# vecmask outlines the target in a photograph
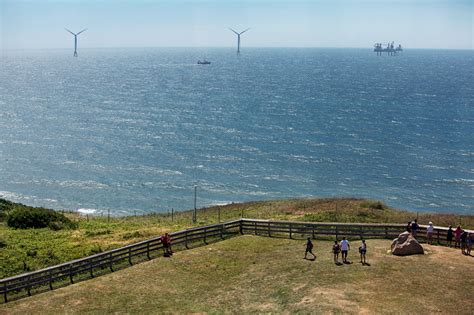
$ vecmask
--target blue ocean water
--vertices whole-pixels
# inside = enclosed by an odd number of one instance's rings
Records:
[[[113,214],[193,208],[194,185],[197,185],[197,207],[233,202],[292,197],[352,196],[380,199],[395,207],[419,211],[453,212],[467,214],[474,211],[474,51],[407,50],[400,56],[377,56],[369,49],[244,49],[239,59],[232,49],[151,48],[147,49],[81,49],[76,59],[69,50],[5,52],[0,56],[0,195],[16,201],[60,209],[95,209],[98,213],[110,208]],[[204,58],[212,61],[212,65],[197,65],[196,61]]]

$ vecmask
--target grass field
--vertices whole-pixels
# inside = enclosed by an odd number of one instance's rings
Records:
[[[330,251],[331,243],[327,241],[315,241],[315,251],[318,257],[315,261],[303,259],[305,241],[260,237],[247,235],[177,253],[171,258],[162,257],[114,273],[28,298],[0,305],[0,314],[95,314],[112,313],[116,314],[191,313],[250,313],[259,312],[282,313],[401,313],[422,314],[443,313],[472,314],[474,310],[472,291],[474,287],[474,257],[464,256],[457,250],[444,247],[424,245],[428,254],[404,257],[393,256],[387,253],[391,241],[383,240],[368,240],[367,260],[371,266],[361,266],[355,249],[349,253],[350,265],[334,265]],[[360,241],[354,241],[351,246],[356,249]]]
[[[87,217],[65,212],[67,216],[78,222],[78,228],[54,231],[47,228],[39,229],[17,230],[7,227],[5,222],[0,222],[0,278],[3,278],[53,265],[154,237],[166,232],[182,230],[193,226],[191,210],[174,214],[173,218],[167,214],[154,214],[143,216],[115,217]],[[242,216],[249,218],[322,222],[375,222],[404,223],[416,217],[416,213],[393,209],[377,201],[347,198],[336,199],[300,199],[254,202],[199,209],[197,226],[218,222],[219,216],[222,221],[240,218]],[[455,225],[461,223],[466,228],[474,228],[474,216],[461,216],[450,214],[441,214],[419,213],[419,223],[424,224],[431,221],[440,226]]]

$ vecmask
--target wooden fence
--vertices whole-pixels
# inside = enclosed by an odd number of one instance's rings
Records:
[[[241,234],[253,234],[262,236],[275,237],[304,238],[308,237],[317,238],[329,238],[337,240],[345,237],[349,239],[362,238],[380,238],[393,239],[406,230],[406,224],[350,223],[317,223],[307,222],[279,221],[248,219],[241,219],[241,223],[240,230]],[[447,234],[448,228],[435,226],[434,231],[432,235],[433,243],[447,245]],[[427,225],[420,225],[416,238],[421,241],[426,241],[426,233]],[[474,231],[466,230],[469,233],[474,233]]]
[[[356,223],[319,223],[246,219],[241,219],[222,223],[189,229],[171,234],[173,246],[182,245],[187,249],[192,242],[203,241],[206,245],[208,240],[222,239],[238,234],[253,234],[261,236],[273,237],[306,238],[306,237],[339,239],[345,237],[349,239],[362,238],[380,238],[393,239],[406,229],[404,224],[378,224]],[[0,292],[7,303],[10,295],[16,298],[38,292],[70,284],[85,279],[94,277],[138,262],[138,258],[152,259],[151,255],[162,254],[162,245],[159,237],[144,241],[94,255],[36,271],[0,280]],[[434,227],[433,242],[440,244],[446,244],[447,227]],[[417,239],[426,240],[426,226],[421,224]]]
[[[7,278],[0,280],[0,293],[3,297],[5,304],[9,299],[9,295],[19,298],[25,296],[30,296],[34,293],[55,289],[53,287],[61,287],[82,280],[100,275],[109,271],[113,272],[115,270],[145,259],[152,259],[153,255],[162,254],[162,246],[160,238],[156,237],[151,239],[119,248],[43,269]],[[214,239],[225,238],[239,233],[241,224],[240,220],[237,220],[228,222],[189,229],[169,234],[172,236],[172,246],[182,245],[187,249],[192,242],[201,241],[205,243]]]

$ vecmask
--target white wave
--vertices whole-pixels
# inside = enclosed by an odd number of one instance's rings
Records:
[[[96,209],[85,208],[81,208],[76,211],[82,214],[91,214],[96,213],[99,211]]]

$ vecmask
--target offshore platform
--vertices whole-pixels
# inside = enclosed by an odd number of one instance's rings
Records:
[[[391,56],[399,54],[397,53],[403,51],[403,49],[400,43],[396,48],[393,41],[390,44],[390,42],[384,47],[385,46],[381,43],[376,43],[374,46],[374,52],[376,52],[378,56],[380,56],[384,53],[387,53],[387,55],[391,55]]]

